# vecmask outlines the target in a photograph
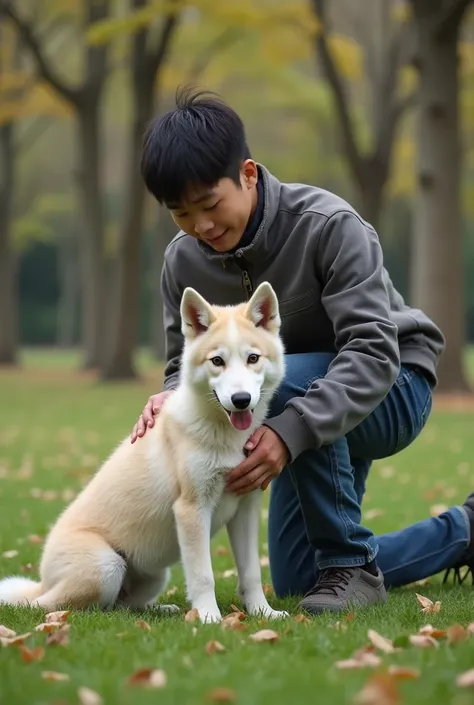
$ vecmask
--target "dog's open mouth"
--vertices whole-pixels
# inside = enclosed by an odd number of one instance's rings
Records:
[[[240,411],[230,411],[225,408],[220,401],[218,396],[214,390],[215,397],[218,401],[228,416],[232,425],[238,430],[242,431],[246,430],[251,427],[253,416],[253,410],[247,409]]]
[[[231,422],[234,427],[238,430],[247,430],[251,426],[253,413],[249,410],[237,411],[232,411],[230,412],[226,410],[229,416]]]

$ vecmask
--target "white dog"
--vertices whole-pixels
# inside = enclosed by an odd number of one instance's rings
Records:
[[[243,461],[245,442],[266,418],[269,401],[284,376],[284,350],[280,335],[280,320],[277,297],[269,283],[261,283],[249,301],[233,307],[210,306],[195,290],[187,288],[182,297],[181,312],[184,341],[179,387],[167,398],[152,429],[135,445],[126,437],[76,498],[57,519],[44,544],[39,583],[17,576],[0,580],[0,602],[37,605],[51,611],[66,607],[81,609],[95,604],[105,609],[120,605],[139,608],[153,605],[167,583],[170,567],[181,558],[190,606],[198,610],[201,621],[219,621],[222,617],[216,600],[210,548],[210,537],[226,525],[238,570],[239,594],[249,614],[275,618],[288,615],[270,608],[262,589],[258,545],[261,492],[257,491],[240,496],[224,492],[226,474]]]

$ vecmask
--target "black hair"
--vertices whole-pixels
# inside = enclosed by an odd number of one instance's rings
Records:
[[[190,87],[177,89],[175,109],[152,120],[145,131],[141,161],[141,174],[148,190],[159,202],[170,207],[179,204],[192,188],[211,187],[224,177],[229,177],[240,187],[239,173],[242,161],[250,157],[243,122],[236,112],[220,99],[215,93],[195,90]]]

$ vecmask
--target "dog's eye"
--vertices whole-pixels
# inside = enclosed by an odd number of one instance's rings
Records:
[[[255,364],[259,361],[260,357],[260,355],[253,353],[249,355],[247,361],[248,364]]]
[[[210,359],[213,365],[217,367],[226,365],[225,364],[223,358],[219,356],[216,356]]]

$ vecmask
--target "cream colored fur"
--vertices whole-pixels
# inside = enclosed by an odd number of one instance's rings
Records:
[[[220,621],[221,614],[216,600],[209,539],[222,527],[227,527],[238,571],[239,593],[248,612],[274,618],[287,615],[270,608],[262,589],[258,547],[260,490],[240,496],[224,493],[225,475],[244,459],[243,446],[250,435],[261,425],[268,411],[268,402],[284,375],[284,358],[277,299],[271,286],[265,282],[256,290],[250,302],[233,307],[212,307],[189,287],[183,294],[181,313],[185,341],[179,387],[167,398],[153,428],[133,444],[126,437],[52,527],[43,547],[39,583],[16,577],[0,580],[0,602],[37,605],[51,611],[64,607],[82,609],[94,604],[104,608],[123,606],[140,608],[153,605],[167,583],[170,567],[181,559],[191,607],[198,609],[201,621]],[[228,411],[235,411],[230,397],[238,390],[251,394],[252,424],[246,431],[239,431],[230,423]],[[220,354],[227,362],[219,368],[210,359]],[[257,364],[248,364],[249,353],[261,354]],[[160,609],[179,609],[162,605]]]

